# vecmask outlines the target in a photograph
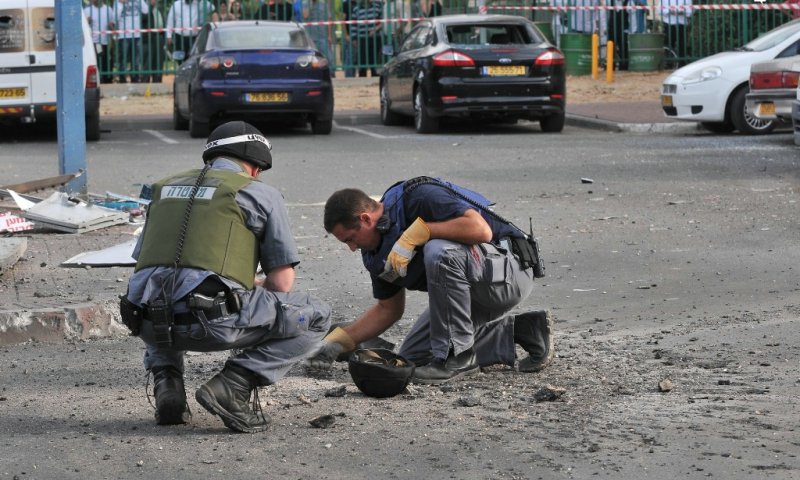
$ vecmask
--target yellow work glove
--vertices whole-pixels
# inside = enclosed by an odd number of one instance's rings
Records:
[[[307,361],[307,365],[314,369],[330,369],[333,363],[340,354],[355,350],[356,344],[346,331],[340,327],[336,327],[319,343]]]
[[[430,229],[422,218],[418,217],[403,233],[395,243],[387,258],[384,271],[394,270],[400,277],[405,277],[407,273],[407,268],[416,253],[416,247],[423,245],[430,240]]]

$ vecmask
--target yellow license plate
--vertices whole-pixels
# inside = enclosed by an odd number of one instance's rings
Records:
[[[673,100],[672,96],[668,95],[663,95],[662,94],[661,99],[662,106],[671,107],[673,106]]]
[[[289,101],[289,96],[288,92],[261,92],[257,93],[250,93],[246,94],[246,98],[247,102],[254,103],[284,103]]]
[[[486,72],[489,76],[516,76],[525,75],[526,71],[526,67],[521,65],[519,66],[488,66]]]
[[[758,114],[762,116],[767,115],[774,115],[776,110],[775,109],[775,104],[771,102],[765,102],[758,105]]]
[[[0,98],[22,98],[26,96],[26,88],[23,87],[19,88],[0,88]]]

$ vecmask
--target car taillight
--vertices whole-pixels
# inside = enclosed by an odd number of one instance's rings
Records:
[[[329,62],[324,56],[320,56],[315,54],[303,54],[298,57],[295,63],[297,67],[304,68],[310,68],[315,69],[324,68],[328,66]]]
[[[98,71],[96,65],[91,65],[87,67],[86,76],[86,83],[85,88],[98,88]]]
[[[537,66],[563,65],[565,60],[563,55],[560,51],[556,50],[548,50],[536,58],[534,64]]]
[[[797,88],[800,76],[800,72],[792,71],[782,71],[778,72],[761,72],[751,73],[749,82],[751,90],[784,88]]]
[[[433,65],[440,67],[474,67],[474,60],[470,57],[463,53],[451,50],[433,56]]]
[[[199,67],[202,69],[211,70],[217,70],[223,68],[230,69],[236,66],[236,62],[234,58],[229,56],[225,57],[212,56],[202,57],[199,63]]]

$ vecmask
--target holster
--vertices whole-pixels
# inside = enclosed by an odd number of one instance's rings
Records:
[[[533,268],[534,278],[541,278],[545,276],[545,268],[541,256],[537,241],[531,234],[524,237],[520,237],[510,238],[512,252],[518,256],[521,265],[524,269]]]
[[[120,295],[120,313],[122,322],[130,331],[130,336],[139,336],[141,329],[142,313],[142,309],[127,300],[126,295]]]

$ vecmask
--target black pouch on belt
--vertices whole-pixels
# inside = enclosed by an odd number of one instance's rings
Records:
[[[531,235],[526,235],[526,237],[511,238],[512,251],[519,257],[522,268],[533,268],[534,278],[541,278],[545,276],[544,267],[541,257],[537,240]]]
[[[120,313],[122,322],[130,331],[130,336],[138,336],[140,333],[142,317],[142,309],[127,300],[126,294],[125,295],[120,296]]]
[[[160,346],[172,346],[172,328],[174,321],[173,309],[171,303],[165,302],[161,297],[148,303],[147,308],[147,319],[151,322],[154,336],[155,343]]]

